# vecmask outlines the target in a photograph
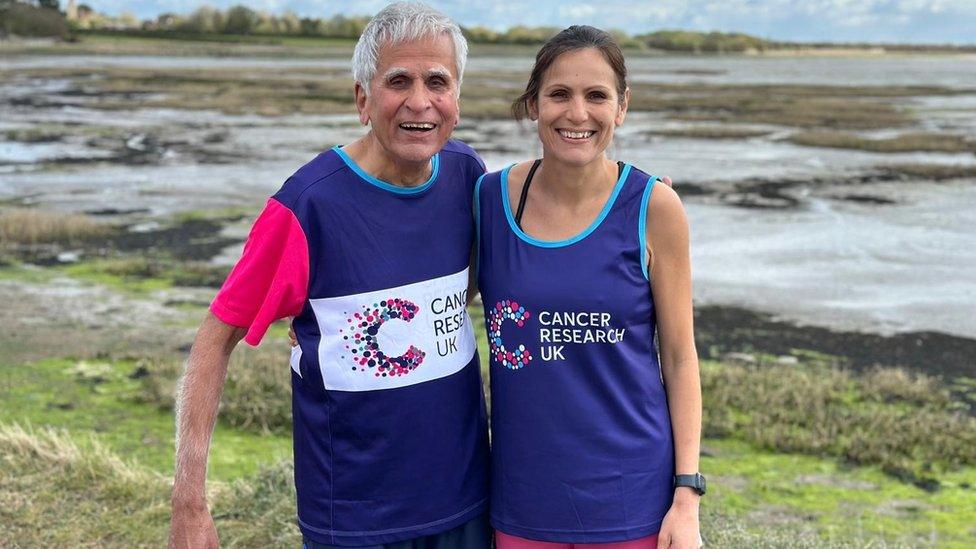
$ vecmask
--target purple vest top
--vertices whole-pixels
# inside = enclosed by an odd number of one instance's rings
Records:
[[[494,527],[508,534],[544,541],[570,543],[603,543],[636,539],[658,532],[673,495],[674,454],[670,418],[656,349],[654,305],[647,276],[644,232],[647,204],[656,178],[626,164],[606,204],[591,226],[575,237],[560,241],[541,241],[528,236],[515,224],[506,189],[509,169],[484,175],[475,188],[475,209],[478,220],[479,285],[483,299],[490,349],[492,449],[491,517]]]

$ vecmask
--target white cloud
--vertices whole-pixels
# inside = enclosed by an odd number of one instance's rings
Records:
[[[571,4],[573,5],[562,6],[558,7],[560,15],[571,18],[580,19],[595,16],[598,12],[597,8],[591,4]]]

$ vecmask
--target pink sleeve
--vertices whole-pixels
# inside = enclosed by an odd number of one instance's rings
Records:
[[[253,347],[258,344],[272,322],[285,317],[298,315],[303,309],[307,296],[309,277],[309,259],[307,241],[300,224],[292,211],[272,198],[253,225],[244,248],[243,255],[230,273],[209,308],[217,318],[228,324],[248,329],[244,340]]]

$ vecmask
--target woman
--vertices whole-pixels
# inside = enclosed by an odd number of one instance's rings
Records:
[[[680,200],[672,190],[636,168],[606,158],[615,128],[624,122],[630,95],[622,53],[609,34],[589,26],[572,26],[542,46],[524,94],[512,105],[515,116],[537,121],[543,159],[524,162],[480,178],[474,197],[479,226],[479,281],[489,334],[492,408],[492,518],[498,549],[591,547],[698,547],[698,508],[704,480],[697,474],[701,423],[701,400],[697,356],[693,340],[688,228]],[[655,344],[655,330],[660,342],[661,365]]]

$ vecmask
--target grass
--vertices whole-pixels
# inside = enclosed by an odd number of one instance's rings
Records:
[[[889,174],[895,174],[909,177],[940,181],[955,179],[970,178],[976,178],[976,166],[968,165],[924,164],[892,164],[878,167],[880,170]]]
[[[702,501],[703,534],[708,545],[719,547],[907,547],[936,544],[941,547],[968,547],[975,541],[976,471],[965,441],[973,433],[972,424],[895,424],[882,426],[876,433],[862,433],[856,410],[875,419],[893,411],[899,421],[925,409],[934,417],[955,418],[952,400],[934,379],[890,369],[857,375],[818,369],[817,355],[804,355],[803,363],[781,369],[706,362],[703,366],[708,435],[703,444],[702,470],[710,476],[711,493]],[[42,544],[154,546],[165,539],[168,517],[168,485],[172,470],[172,390],[182,365],[178,358],[162,356],[143,360],[50,360],[2,369],[0,387],[0,538],[29,546]],[[290,457],[289,420],[287,348],[280,338],[286,326],[279,324],[271,341],[256,349],[242,347],[236,351],[211,452],[211,503],[222,541],[229,546],[282,547],[297,544]],[[891,444],[917,461],[932,461],[941,472],[937,491],[930,485],[917,486],[891,474],[880,464],[839,458],[832,445],[786,450],[779,443],[807,439],[845,419],[851,423],[845,432],[873,443],[896,435],[899,428],[914,432],[929,431],[923,440],[893,439]],[[471,310],[482,353],[485,345],[478,303]],[[942,431],[952,428],[961,439],[959,447],[945,444]],[[776,433],[778,444],[754,440],[755,431]],[[732,421],[715,411],[732,410]],[[761,423],[775,417],[778,424]]]
[[[797,366],[766,364],[757,366],[705,362],[702,366],[702,380],[705,409],[704,429],[707,436],[740,438],[775,451],[837,457],[847,463],[876,465],[889,474],[930,489],[938,489],[941,474],[976,464],[976,418],[958,410],[950,393],[931,377],[893,369],[881,369],[859,376],[825,366]]]
[[[846,463],[878,466],[888,474],[930,489],[938,489],[938,475],[976,464],[976,419],[962,411],[950,392],[933,377],[892,368],[878,368],[865,374],[854,374],[814,361],[799,365],[764,364],[757,366],[704,362],[702,368],[703,395],[706,400],[704,430],[709,437],[736,437],[772,450],[834,458]],[[289,349],[274,344],[255,349],[241,348],[234,356],[222,402],[222,420],[226,425],[260,432],[287,432],[290,427],[290,372],[282,363]],[[141,400],[165,410],[172,409],[174,383],[183,368],[176,360],[149,360],[140,363],[143,370]],[[487,351],[479,303],[470,308],[485,368]]]
[[[790,142],[806,146],[851,149],[883,153],[917,152],[976,153],[976,142],[963,135],[922,132],[905,133],[895,137],[881,139],[867,138],[844,132],[818,131],[807,131],[795,134],[789,138]]]
[[[62,140],[65,132],[52,129],[48,129],[37,127],[30,127],[28,128],[21,128],[8,130],[3,133],[6,140],[23,142],[28,143],[35,143],[54,142]]]
[[[840,469],[836,464],[815,457],[775,454],[738,441],[706,441],[707,451],[701,466],[711,474],[710,493],[702,502],[702,534],[708,545],[718,547],[909,547],[932,544],[949,548],[969,546],[973,542],[976,493],[960,485],[975,478],[973,469],[953,476],[954,486],[934,494],[895,481],[873,468]],[[24,428],[10,423],[0,425],[0,464],[0,537],[30,546],[55,543],[73,546],[156,546],[165,539],[168,523],[168,478],[131,460],[124,460],[96,437],[88,437],[88,444],[77,444],[78,435],[64,430]],[[227,482],[210,482],[208,491],[213,514],[222,542],[229,546],[260,547],[297,546],[291,466],[284,460],[263,465],[255,473]]]
[[[226,425],[240,429],[265,434],[275,433],[288,434],[291,428],[291,371],[288,366],[289,346],[271,341],[256,348],[240,345],[232,356],[221,402],[220,420]],[[169,412],[173,411],[176,382],[183,370],[183,361],[163,358],[139,361],[141,390],[136,399]]]
[[[175,286],[219,288],[226,276],[229,268],[198,261],[180,261],[165,257],[134,257],[133,256],[89,261],[64,267],[63,271],[70,276],[83,280],[137,293],[146,293]]]
[[[746,128],[742,128],[719,126],[696,126],[698,127],[674,128],[657,128],[646,133],[651,136],[657,136],[683,138],[720,139],[743,139],[768,135],[770,131]]]
[[[129,36],[118,34],[86,34],[77,41],[69,43],[55,42],[33,42],[11,41],[0,42],[0,53],[11,55],[158,55],[163,50],[167,56],[193,56],[202,55],[226,57],[243,56],[319,58],[326,56],[350,57],[355,43],[351,41],[296,37],[270,40],[259,37],[237,37],[238,41],[220,40],[181,40],[162,38]]]
[[[67,359],[52,359],[18,366],[4,365],[0,374],[0,422],[26,424],[42,427],[60,427],[79,434],[96,433],[100,441],[114,452],[136,460],[153,470],[169,476],[173,471],[174,421],[172,412],[144,403],[144,389],[139,361],[82,361]],[[231,479],[256,473],[261,462],[290,456],[291,446],[289,435],[279,434],[263,436],[259,433],[232,428],[223,420],[216,428],[211,456],[211,478]],[[84,436],[77,438],[78,444],[86,446],[88,441]],[[287,374],[287,354],[281,360]]]
[[[0,266],[0,280],[5,280],[29,283],[39,284],[48,282],[58,275],[50,269],[29,265],[25,265],[14,259],[4,257],[3,262]]]
[[[710,507],[747,524],[765,524],[773,531],[797,533],[813,530],[831,546],[854,546],[915,547],[919,545],[945,547],[970,547],[976,540],[976,490],[971,489],[976,481],[976,467],[968,467],[945,475],[944,488],[934,493],[892,478],[876,467],[849,466],[825,458],[766,450],[744,441],[705,439],[701,468],[710,474],[710,494],[703,499],[703,516]],[[763,544],[768,547],[795,546],[789,542],[781,544]],[[713,546],[726,547],[711,540]]]
[[[151,291],[174,286],[219,288],[230,268],[211,264],[207,260],[238,240],[219,234],[223,224],[240,220],[243,214],[234,209],[225,209],[205,215],[194,212],[175,217],[170,225],[149,233],[133,232],[124,226],[97,222],[87,215],[28,208],[9,208],[0,211],[0,269],[5,270],[17,266],[19,260],[41,264],[56,264],[61,261],[59,254],[69,250],[76,253],[82,261],[61,267],[62,272],[74,277],[139,292]]]
[[[0,424],[0,525],[0,539],[14,542],[18,546],[115,547],[160,547],[168,536],[170,482],[166,477],[121,457],[93,436],[87,445],[78,444],[74,435],[64,430],[24,428],[17,424]],[[250,477],[230,483],[211,483],[209,493],[213,515],[222,543],[227,546],[268,547],[297,547],[301,537],[294,522],[294,493],[290,468],[284,465],[264,467]]]
[[[926,86],[840,86],[780,84],[760,85],[645,84],[633,86],[630,110],[664,111],[671,119],[744,124],[770,124],[819,129],[876,129],[905,126],[914,121],[910,110],[898,101],[904,98],[923,95],[953,95],[961,92],[952,89]]]
[[[25,208],[13,208],[0,211],[0,246],[32,246],[55,243],[72,245],[107,233],[109,229],[106,225],[98,223],[85,215]]]
[[[165,483],[160,475],[143,470],[121,458],[93,439],[87,449],[80,446],[64,431],[45,429],[38,432],[12,424],[0,424],[0,507],[0,538],[25,546],[93,546],[97,543],[113,546],[131,545],[146,546],[163,538],[163,525],[168,515],[168,496]]]

